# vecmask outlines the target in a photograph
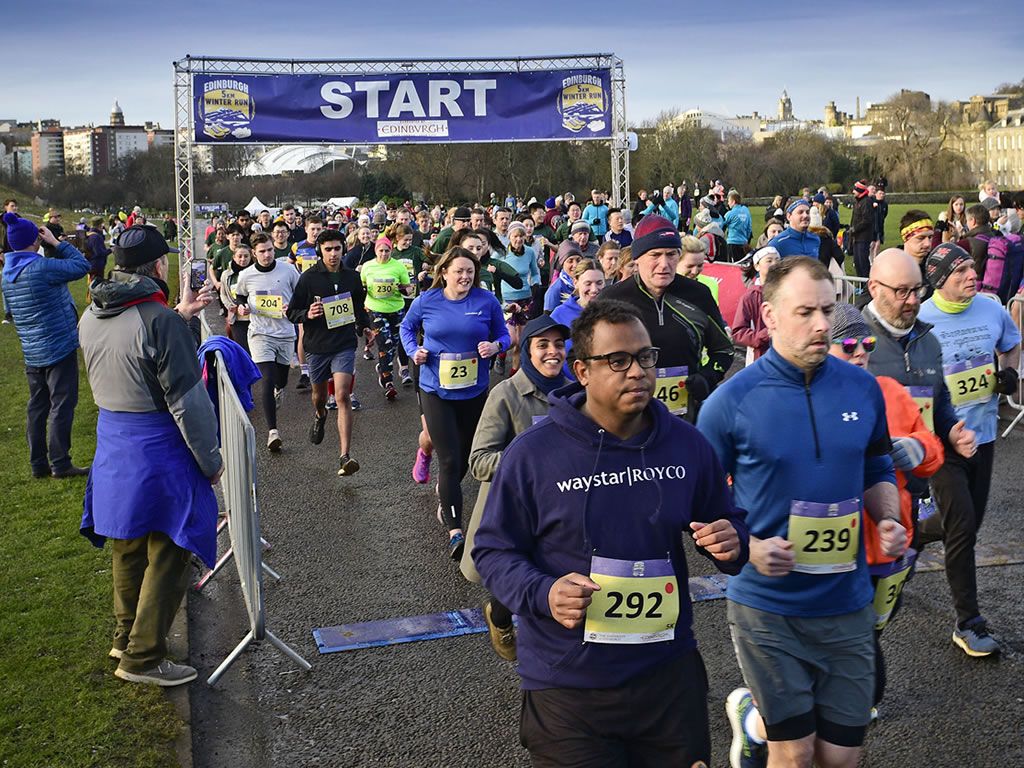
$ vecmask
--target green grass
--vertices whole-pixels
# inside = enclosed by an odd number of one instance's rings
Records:
[[[0,325],[0,452],[0,485],[4,490],[0,511],[0,766],[7,768],[103,766],[120,768],[177,766],[172,742],[183,726],[161,689],[124,683],[113,677],[114,662],[107,658],[113,627],[110,551],[96,549],[78,532],[86,480],[36,480],[31,477],[25,434],[27,389],[20,346],[13,325]],[[80,397],[74,421],[73,454],[76,465],[88,465],[95,450],[96,411],[82,365]],[[85,280],[71,286],[80,307],[84,306]]]

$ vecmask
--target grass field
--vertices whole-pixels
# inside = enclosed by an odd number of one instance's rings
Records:
[[[4,490],[0,516],[0,766],[7,768],[79,767],[160,768],[177,765],[172,743],[182,725],[162,690],[152,687],[126,684],[113,677],[114,662],[106,657],[113,628],[110,553],[95,548],[78,532],[86,479],[63,480],[31,478],[25,434],[26,383],[20,346],[12,324],[0,326],[0,456],[0,485]],[[74,422],[73,455],[76,465],[89,465],[95,449],[96,410],[82,366],[80,398]],[[71,286],[80,307],[84,306],[85,280]]]

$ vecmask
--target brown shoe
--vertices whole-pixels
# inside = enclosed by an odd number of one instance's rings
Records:
[[[499,657],[508,661],[517,661],[516,635],[514,625],[503,628],[495,626],[491,618],[491,604],[489,600],[484,609],[484,614],[487,625],[492,646]]]

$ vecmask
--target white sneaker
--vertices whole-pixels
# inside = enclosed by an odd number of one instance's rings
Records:
[[[163,687],[172,687],[190,682],[197,678],[197,671],[191,666],[180,664],[164,659],[157,666],[139,673],[128,672],[118,667],[113,674],[120,679],[132,682],[151,684]]]
[[[267,446],[270,451],[275,453],[280,451],[282,444],[281,438],[277,429],[270,430],[268,435]]]

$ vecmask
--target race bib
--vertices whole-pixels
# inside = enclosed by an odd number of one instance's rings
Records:
[[[255,291],[252,304],[254,312],[267,317],[278,319],[284,318],[284,302],[282,296],[265,292]]]
[[[318,259],[315,257],[303,257],[300,261],[300,271],[305,272],[307,271],[318,263]]]
[[[326,297],[322,299],[325,320],[328,328],[332,329],[355,322],[354,307],[352,298],[350,293],[343,293],[332,296]]]
[[[953,406],[959,406],[987,402],[994,394],[996,385],[995,368],[991,355],[980,355],[966,361],[950,363],[944,366],[945,380],[949,389]]]
[[[439,355],[439,365],[438,376],[441,389],[452,391],[469,388],[477,384],[478,372],[478,358],[476,353],[443,353]]]
[[[855,571],[859,540],[860,499],[855,498],[832,504],[797,501],[791,503],[788,538],[794,545],[796,563],[793,571],[811,574],[830,574]]]
[[[665,404],[672,415],[683,415],[687,413],[688,391],[684,388],[689,369],[685,366],[662,368],[656,368],[655,397]]]
[[[380,299],[384,299],[389,298],[395,294],[396,290],[396,282],[395,278],[372,278],[370,292],[373,298]]]
[[[907,386],[907,390],[911,397],[917,405],[923,421],[928,429],[934,433],[934,404],[932,387],[928,386]]]
[[[876,585],[873,604],[875,615],[875,630],[883,630],[890,619],[903,587],[909,575],[916,556],[915,550],[909,548],[904,556],[892,562],[869,567],[872,575],[879,577]]]
[[[592,602],[587,610],[584,632],[584,642],[616,644],[644,644],[674,640],[679,613],[679,586],[671,562],[665,559],[638,561],[612,559],[594,556],[592,560],[590,578],[602,588],[591,595]]]

